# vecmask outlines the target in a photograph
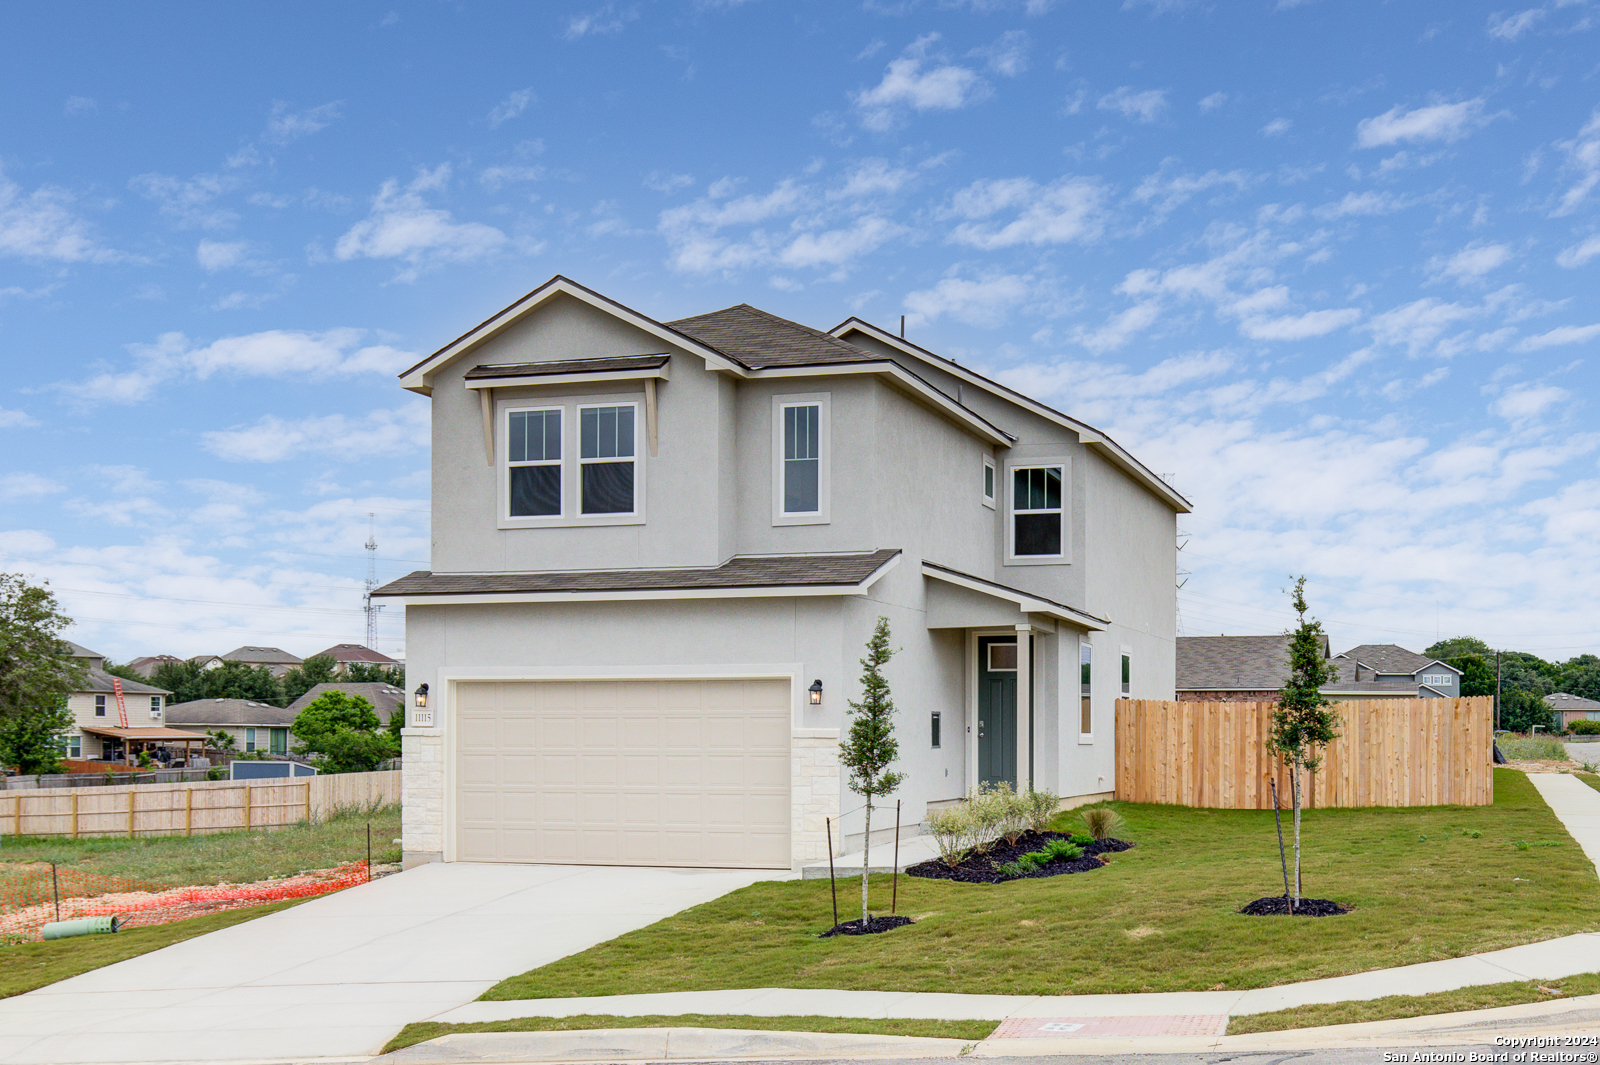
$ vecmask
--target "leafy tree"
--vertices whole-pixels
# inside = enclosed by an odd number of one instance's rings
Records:
[[[903,774],[889,771],[888,767],[899,757],[892,718],[895,711],[889,685],[881,670],[896,651],[889,646],[890,632],[888,619],[881,616],[867,645],[867,657],[861,660],[862,700],[849,702],[851,723],[847,739],[840,746],[841,762],[850,772],[848,788],[866,798],[862,882],[862,920],[864,928],[870,927],[868,884],[871,820],[874,798],[892,793],[903,781]]]
[[[144,684],[149,682],[146,676],[134,669],[130,665],[116,663],[111,660],[107,659],[102,662],[102,671],[110,675],[118,677],[124,680]]]
[[[1289,633],[1291,675],[1280,692],[1267,743],[1269,750],[1288,763],[1291,769],[1295,863],[1292,907],[1298,905],[1302,885],[1301,868],[1302,770],[1315,774],[1320,766],[1320,751],[1337,738],[1338,716],[1328,708],[1330,703],[1319,691],[1336,677],[1336,670],[1324,654],[1325,637],[1320,621],[1306,619],[1308,607],[1304,594],[1304,576],[1297,579],[1291,594],[1298,621],[1296,629]]]
[[[195,700],[225,698],[250,700],[276,706],[287,706],[282,684],[267,666],[251,666],[237,661],[223,661],[208,668],[198,658],[176,663],[163,663],[154,670],[148,682],[172,692],[170,703],[181,703]]]
[[[85,684],[86,668],[72,656],[70,646],[59,636],[72,622],[62,611],[47,582],[33,586],[20,574],[0,574],[0,760],[24,773],[49,772],[59,768],[59,735],[72,726],[66,698]]]
[[[398,746],[386,732],[379,732],[380,721],[370,702],[361,696],[334,689],[325,691],[299,713],[292,726],[292,731],[301,742],[295,749],[295,754],[312,756],[310,761],[322,771],[334,773],[372,771],[381,762],[398,754]]]
[[[233,752],[236,748],[236,738],[231,732],[221,729],[207,733],[213,747],[222,752]]]
[[[1483,641],[1475,637],[1464,636],[1439,641],[1428,647],[1422,653],[1427,657],[1447,661],[1458,656],[1475,655],[1492,660],[1496,652]]]
[[[386,683],[403,690],[405,686],[405,672],[403,666],[386,666],[380,663],[351,662],[346,665],[344,680],[360,683]]]
[[[1442,660],[1462,671],[1461,693],[1464,697],[1485,696],[1494,696],[1496,689],[1496,677],[1492,659],[1487,659],[1477,654],[1464,654]]]
[[[1519,689],[1504,692],[1501,701],[1501,727],[1518,733],[1529,733],[1535,725],[1552,732],[1555,728],[1555,716],[1541,696],[1530,691]]]
[[[287,705],[295,701],[318,684],[333,682],[341,678],[337,677],[338,663],[331,655],[315,655],[304,660],[299,666],[289,668],[282,680],[282,685],[286,702],[280,705]]]

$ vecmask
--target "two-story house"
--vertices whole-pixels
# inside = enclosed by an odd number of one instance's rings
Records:
[[[1331,660],[1339,671],[1339,679],[1322,690],[1334,698],[1386,697],[1460,698],[1462,671],[1442,661],[1412,652],[1395,644],[1364,644],[1337,655]]]
[[[403,737],[404,859],[785,868],[826,857],[825,819],[859,844],[863,815],[838,761],[849,701],[858,698],[863,648],[880,616],[889,619],[896,653],[886,669],[896,707],[905,825],[986,780],[1088,800],[1114,790],[1114,701],[1174,695],[1176,514],[1189,510],[1185,499],[1100,431],[856,318],[824,333],[744,305],[665,324],[559,276],[405,371],[402,386],[432,399],[432,565],[373,592],[405,607],[409,684],[417,688]]]
[[[172,729],[165,723],[165,701],[170,692],[160,688],[114,676],[104,671],[104,656],[72,641],[67,641],[74,659],[85,668],[85,679],[80,688],[69,695],[68,708],[73,724],[59,738],[63,758],[74,760],[123,762],[142,749],[164,746],[173,750],[195,752],[203,736]]]

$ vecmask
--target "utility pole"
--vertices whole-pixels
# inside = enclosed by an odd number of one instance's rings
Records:
[[[363,606],[365,617],[365,647],[376,651],[378,607],[373,606],[371,595],[378,585],[376,577],[376,566],[375,515],[369,511],[369,537],[365,545],[368,557]]]
[[[1495,714],[1495,730],[1501,729],[1501,699],[1502,683],[1501,660],[1501,651],[1496,650],[1496,686],[1494,710]]]

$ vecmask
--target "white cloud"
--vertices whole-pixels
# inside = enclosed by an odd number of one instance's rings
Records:
[[[1064,177],[1042,187],[1028,178],[978,180],[955,194],[947,213],[965,219],[949,236],[952,241],[988,250],[1018,245],[1042,245],[1092,241],[1100,235],[1104,225],[1109,189],[1091,178]],[[1012,219],[999,223],[987,221],[1000,213]]]
[[[888,161],[880,158],[869,158],[859,162],[848,171],[845,183],[842,187],[827,194],[830,199],[852,199],[884,194],[896,194],[916,179],[914,172],[905,168],[892,166]]]
[[[1398,105],[1383,114],[1358,122],[1356,146],[1360,148],[1382,147],[1400,143],[1440,140],[1451,142],[1462,138],[1483,122],[1481,114],[1485,100],[1481,97],[1457,103],[1431,105],[1407,111]]]
[[[1556,260],[1559,265],[1568,268],[1576,268],[1586,263],[1600,254],[1600,234],[1596,234],[1587,238],[1578,244],[1565,249],[1557,255]]]
[[[943,316],[978,327],[993,327],[1002,323],[1013,308],[1029,297],[1032,280],[1024,275],[994,274],[974,281],[953,276],[942,279],[930,289],[910,292],[905,298],[904,305],[916,323],[931,322]]]
[[[135,403],[147,400],[162,383],[180,379],[204,380],[216,375],[251,377],[322,377],[395,372],[414,361],[414,356],[384,344],[361,346],[366,330],[342,328],[319,333],[275,330],[220,339],[197,348],[180,332],[165,333],[153,343],[128,345],[137,365],[128,371],[104,370],[84,380],[60,382],[50,387],[75,403]]]
[[[236,178],[211,174],[200,174],[186,181],[167,175],[148,173],[130,179],[130,187],[160,205],[161,212],[184,228],[218,228],[230,225],[238,218],[236,212],[215,204],[217,198],[239,187]]]
[[[1097,354],[1121,348],[1135,335],[1151,327],[1160,318],[1161,308],[1158,300],[1146,300],[1137,303],[1109,319],[1104,325],[1094,330],[1078,329],[1074,335],[1074,341]]]
[[[1291,120],[1280,117],[1274,119],[1261,128],[1261,132],[1264,136],[1273,137],[1280,136],[1286,133],[1291,129],[1293,124]]]
[[[263,138],[271,144],[286,145],[297,139],[315,134],[325,128],[338,118],[341,106],[340,102],[331,102],[301,111],[291,111],[288,102],[274,101]]]
[[[1495,411],[1508,420],[1521,420],[1535,417],[1555,405],[1570,399],[1570,393],[1558,387],[1546,385],[1522,385],[1508,390],[1494,405]]]
[[[0,429],[33,427],[39,425],[39,421],[21,410],[10,410],[0,406]]]
[[[1143,179],[1130,196],[1134,201],[1151,204],[1157,215],[1164,216],[1197,194],[1216,188],[1229,187],[1242,193],[1252,182],[1251,174],[1238,170],[1224,172],[1213,170],[1198,175],[1188,174],[1169,175],[1165,164],[1162,170]]]
[[[493,253],[509,243],[503,231],[477,222],[455,223],[450,212],[428,206],[422,193],[443,189],[451,173],[448,162],[431,171],[423,170],[403,189],[395,178],[384,182],[374,199],[370,216],[354,225],[336,243],[333,256],[343,262],[359,258],[396,259],[408,265],[395,276],[398,281],[414,281],[422,269],[436,264],[474,260]]]
[[[221,459],[242,462],[278,462],[301,454],[320,454],[346,458],[396,455],[424,448],[429,440],[429,411],[425,403],[410,403],[398,409],[373,411],[360,419],[337,415],[288,420],[272,415],[264,416],[251,425],[201,433],[203,447]]]
[[[98,108],[97,102],[92,98],[74,95],[67,99],[64,106],[64,113],[69,116],[96,112]]]
[[[612,34],[621,31],[626,24],[637,19],[640,15],[637,6],[629,6],[619,11],[615,3],[607,3],[591,12],[569,17],[563,36],[569,40],[576,40],[587,36]]]
[[[723,178],[712,185],[707,195],[688,204],[662,211],[657,226],[671,247],[673,267],[693,273],[736,269],[770,262],[774,245],[781,239],[757,228],[742,241],[731,241],[720,234],[721,229],[736,226],[754,226],[798,209],[806,197],[804,189],[792,180],[784,180],[766,194],[735,197],[731,195],[739,182]]]
[[[543,180],[547,172],[544,166],[531,166],[510,165],[487,168],[480,172],[479,181],[490,190],[497,190],[507,184],[518,182]]]
[[[1488,18],[1488,33],[1493,37],[1508,41],[1514,41],[1548,14],[1543,8],[1533,8],[1507,15],[1493,13]]]
[[[642,183],[645,187],[661,193],[670,193],[682,188],[691,187],[695,182],[694,176],[687,174],[675,174],[653,171],[645,177]]]
[[[974,50],[970,55],[986,59],[989,70],[1006,77],[1015,77],[1027,70],[1027,53],[1030,43],[1026,31],[1013,30],[1005,33],[991,45]]]
[[[1429,273],[1436,279],[1451,279],[1461,282],[1477,282],[1490,272],[1509,261],[1514,255],[1509,245],[1495,243],[1473,242],[1450,257],[1438,256],[1432,258],[1427,265]]]
[[[1559,217],[1570,214],[1578,209],[1600,182],[1600,109],[1596,109],[1574,140],[1559,143],[1567,155],[1563,170],[1577,174],[1577,181],[1563,193],[1552,215]]]
[[[1314,213],[1319,219],[1330,220],[1351,216],[1374,216],[1393,213],[1411,206],[1414,202],[1387,192],[1368,191],[1360,193],[1348,193],[1338,203],[1326,204],[1315,209]]]
[[[491,128],[497,128],[503,123],[519,116],[536,100],[536,95],[531,88],[525,88],[511,93],[492,108],[487,117]]]
[[[1124,85],[1100,98],[1097,105],[1100,110],[1116,112],[1127,118],[1133,118],[1145,123],[1154,122],[1167,107],[1166,90],[1152,90],[1136,91]]]
[[[18,501],[39,498],[64,491],[65,487],[57,482],[33,473],[20,472],[14,473],[0,474],[0,498],[9,501]]]
[[[65,262],[111,262],[121,258],[117,253],[98,245],[90,236],[88,224],[70,210],[74,198],[64,190],[42,186],[27,194],[0,171],[0,255]]]
[[[933,44],[939,40],[939,33],[930,33],[919,38],[907,48],[902,56],[890,62],[879,85],[854,94],[852,98],[864,126],[874,131],[885,131],[893,127],[901,113],[907,109],[918,112],[944,110],[958,110],[986,98],[989,93],[988,84],[971,69],[931,58],[928,53]]]
[[[776,256],[783,265],[799,268],[827,265],[844,265],[876,249],[889,240],[905,232],[905,228],[883,217],[870,215],[856,219],[846,227],[815,233],[806,232],[798,235]]]
[[[207,271],[215,271],[236,266],[243,260],[248,248],[246,242],[221,242],[202,239],[196,248],[196,259],[200,266]]]
[[[1517,345],[1517,351],[1532,352],[1555,346],[1586,342],[1600,335],[1600,323],[1586,326],[1562,326],[1524,340]]]
[[[1229,97],[1227,93],[1218,91],[1211,94],[1199,100],[1198,107],[1203,114],[1221,107],[1226,103]]]
[[[1249,338],[1258,340],[1285,341],[1303,340],[1324,335],[1353,324],[1361,318],[1361,311],[1351,308],[1313,311],[1296,316],[1292,315],[1272,318],[1254,317],[1245,318],[1240,325],[1240,331]]]
[[[1448,329],[1479,315],[1480,309],[1427,297],[1404,305],[1373,317],[1368,324],[1377,342],[1395,346],[1404,345],[1410,354],[1417,355],[1434,345]]]

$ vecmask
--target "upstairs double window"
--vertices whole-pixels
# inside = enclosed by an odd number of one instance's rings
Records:
[[[1062,463],[1012,467],[1011,531],[1011,555],[1016,559],[1059,559],[1065,556],[1064,496],[1065,467]]]
[[[636,447],[638,403],[610,403],[504,409],[505,458],[502,473],[502,517],[510,526],[606,524],[621,519],[636,519],[642,512],[640,459]]]

